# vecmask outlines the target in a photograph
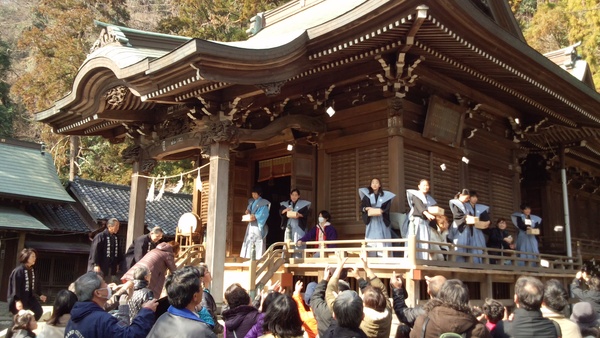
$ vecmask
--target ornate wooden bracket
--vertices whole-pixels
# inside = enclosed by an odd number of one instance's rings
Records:
[[[413,73],[413,72],[417,65],[425,59],[421,56],[410,64],[405,62],[406,52],[400,52],[397,56],[395,62],[387,62],[381,55],[377,55],[375,58],[380,64],[385,74],[376,74],[377,78],[380,84],[382,84],[384,93],[393,93],[396,97],[401,98],[405,97],[411,87],[414,86],[418,75]]]
[[[320,119],[311,117],[304,115],[287,115],[277,119],[264,128],[255,130],[249,129],[239,129],[239,142],[252,143],[260,143],[270,139],[271,138],[281,134],[283,130],[290,128],[313,133],[321,133],[326,131],[326,124]]]
[[[265,95],[268,96],[275,96],[280,94],[281,93],[281,89],[283,86],[287,81],[288,80],[284,80],[284,81],[275,82],[262,84],[257,84],[256,86],[264,91]]]

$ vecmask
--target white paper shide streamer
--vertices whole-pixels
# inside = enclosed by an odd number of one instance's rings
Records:
[[[155,197],[154,201],[159,201],[162,197],[165,191],[166,182],[166,178],[164,178],[162,184],[162,185],[157,196]]]
[[[183,179],[183,175],[184,174],[180,175],[180,178],[176,185],[172,190],[173,193],[179,193],[184,184]]]
[[[154,193],[155,187],[155,183],[156,179],[154,178],[153,177],[152,182],[150,188],[149,188],[147,196],[146,201],[151,202],[155,200]]]

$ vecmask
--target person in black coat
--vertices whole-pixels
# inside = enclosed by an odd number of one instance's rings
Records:
[[[135,239],[128,249],[125,255],[125,267],[122,271],[127,271],[143,258],[146,254],[146,253],[155,248],[162,238],[164,234],[162,228],[157,226],[152,229],[149,234],[142,235]]]
[[[117,277],[117,273],[119,272],[120,264],[123,258],[123,254],[119,244],[119,240],[116,235],[118,233],[120,223],[115,217],[107,221],[107,229],[96,235],[93,240],[90,249],[90,254],[88,260],[88,271],[98,272],[102,272],[107,281],[111,281]]]
[[[591,303],[597,313],[600,314],[600,277],[596,276],[590,276],[587,272],[583,271],[579,271],[576,275],[571,284],[571,290],[574,296],[578,298],[582,301]],[[587,289],[582,288],[581,281],[585,281],[588,287]]]
[[[534,277],[524,276],[518,279],[515,285],[515,296],[514,298],[517,308],[514,312],[514,317],[512,321],[504,323],[505,333],[512,337],[557,338],[559,335],[557,329],[551,320],[543,317],[541,309],[544,293],[544,284],[538,279]]]
[[[487,246],[490,248],[501,249],[505,250],[514,249],[513,239],[509,232],[506,229],[507,224],[505,218],[499,218],[496,223],[496,227],[486,229],[485,232],[489,236]],[[489,250],[490,254],[495,255],[503,256],[503,252],[499,251],[495,251]],[[491,259],[491,264],[495,264],[502,261],[501,260]]]
[[[10,312],[16,315],[21,310],[32,310],[37,321],[43,315],[43,310],[36,297],[38,296],[42,302],[46,302],[46,296],[41,293],[41,286],[33,268],[37,258],[37,253],[34,249],[26,248],[21,251],[19,258],[20,265],[15,268],[10,275],[7,296],[7,300]]]

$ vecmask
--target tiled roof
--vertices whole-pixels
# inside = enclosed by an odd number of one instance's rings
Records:
[[[5,206],[0,206],[0,228],[4,230],[8,229],[11,230],[21,230],[32,231],[37,230],[46,231],[51,230],[31,215],[24,211],[17,208]]]
[[[73,203],[74,201],[65,190],[58,178],[52,157],[48,152],[41,152],[41,145],[37,145],[33,143],[16,141],[4,139],[0,139],[0,196],[18,199],[25,199],[37,201],[56,202],[62,203],[67,202]]]
[[[49,228],[54,231],[84,233],[88,233],[94,229],[89,228],[95,226],[95,223],[91,224],[85,221],[83,217],[76,211],[74,205],[55,205],[34,203],[27,206],[26,211]]]
[[[130,194],[130,187],[126,186],[80,179],[74,181],[69,183],[67,189],[72,192],[75,196],[92,216],[95,220],[106,220],[115,217],[121,222],[128,222],[128,218]],[[162,227],[166,234],[174,235],[177,223],[182,214],[191,211],[192,203],[192,196],[187,194],[176,194],[165,192],[160,201],[146,202],[146,225],[148,229],[158,226]]]

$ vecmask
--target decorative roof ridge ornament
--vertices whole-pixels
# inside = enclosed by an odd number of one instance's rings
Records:
[[[98,38],[91,47],[88,55],[101,48],[110,45],[118,43],[120,45],[130,47],[129,40],[121,30],[117,27],[111,26],[102,29],[100,34]]]
[[[255,35],[259,32],[266,26],[266,22],[264,12],[260,12],[255,15],[250,21],[250,26],[246,31],[246,32],[249,36],[250,37]]]

